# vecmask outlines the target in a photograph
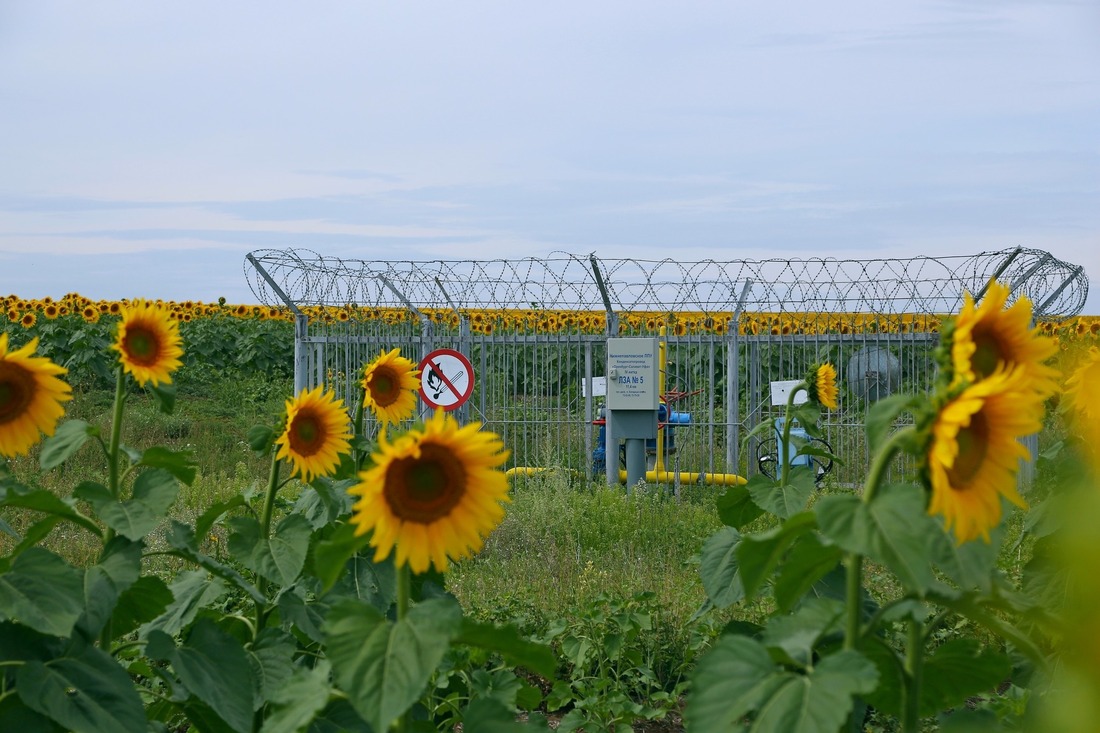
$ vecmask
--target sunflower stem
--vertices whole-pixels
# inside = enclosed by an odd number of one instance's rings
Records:
[[[125,388],[125,373],[121,363],[116,372],[116,391],[112,414],[112,420],[110,440],[107,452],[108,468],[108,489],[112,497],[116,500],[120,498],[119,451],[126,393]],[[101,630],[100,637],[100,648],[109,653],[113,639],[112,624],[108,618]],[[115,536],[115,532],[111,527],[107,527],[104,537],[104,550]]]
[[[902,716],[901,725],[902,733],[918,733],[920,717],[920,700],[923,666],[923,656],[924,642],[923,623],[912,617],[909,621],[906,654],[904,665],[905,684],[902,689]]]
[[[396,598],[397,622],[403,621],[407,615],[410,602],[411,587],[410,570],[406,562],[397,567],[396,584]],[[404,733],[408,730],[409,712],[407,709],[398,719],[395,726],[396,733]]]
[[[121,364],[116,371],[116,390],[112,416],[111,433],[107,453],[109,476],[108,480],[110,493],[116,500],[120,499],[120,482],[118,458],[125,400],[125,374]],[[114,534],[109,530],[108,540]]]
[[[846,553],[844,560],[847,571],[846,582],[846,603],[848,615],[846,621],[846,630],[844,642],[844,649],[854,649],[859,641],[861,630],[861,587],[862,555],[855,553]],[[912,434],[914,428],[905,428],[893,433],[875,455],[865,481],[862,497],[863,504],[870,503],[878,489],[893,458],[900,449],[902,442]]]
[[[353,456],[356,472],[362,469],[363,456],[360,445],[363,438],[365,405],[366,397],[366,390],[364,387],[356,408],[353,423],[353,429],[356,440],[356,445]]]
[[[782,451],[780,485],[785,488],[789,483],[790,465],[790,456],[789,449],[792,418],[791,417],[794,406],[794,398],[800,392],[807,391],[807,382],[801,382],[792,389],[788,396],[784,421],[781,445],[777,448]]]
[[[276,451],[272,451],[272,460],[268,486],[260,516],[260,535],[261,541],[269,539],[270,528],[275,498],[281,485],[279,481],[279,461]],[[263,627],[266,614],[264,602],[256,601],[256,623],[255,630],[257,634]],[[268,590],[268,585],[265,579],[259,577],[259,589],[262,595],[266,598]]]

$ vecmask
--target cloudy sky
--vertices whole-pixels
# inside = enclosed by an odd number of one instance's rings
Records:
[[[1094,282],[1085,312],[1100,314],[1100,4],[1094,0],[802,0],[701,2],[460,0],[453,2],[203,2],[4,0],[0,4],[0,293],[39,297],[75,291],[94,298],[148,297],[255,302],[243,270],[245,253],[258,249],[304,249],[335,257],[371,260],[498,259],[569,253],[639,259],[875,258],[969,254],[1026,246],[1083,266]]]

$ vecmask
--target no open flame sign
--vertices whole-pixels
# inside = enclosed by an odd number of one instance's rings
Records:
[[[467,401],[472,393],[474,385],[474,375],[472,365],[468,358],[462,353],[452,349],[438,349],[428,354],[419,364],[421,384],[419,392],[423,401],[433,408],[441,408],[447,412],[456,409]]]

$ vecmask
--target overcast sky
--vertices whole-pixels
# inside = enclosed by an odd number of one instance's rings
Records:
[[[448,2],[201,2],[0,0],[0,293],[42,298],[76,291],[93,298],[152,297],[255,302],[243,269],[245,253],[258,249],[307,249],[329,256],[374,260],[501,259],[565,252],[611,259],[875,258],[972,254],[1021,246],[1042,249],[1085,269],[1094,282],[1085,313],[1100,314],[1100,3],[1095,0],[801,0],[708,2],[459,0]]]

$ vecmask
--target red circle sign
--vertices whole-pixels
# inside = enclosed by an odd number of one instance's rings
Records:
[[[474,375],[472,365],[466,356],[454,349],[438,349],[428,354],[419,364],[421,385],[419,392],[423,401],[431,407],[451,411],[461,406],[469,399],[474,387]]]

